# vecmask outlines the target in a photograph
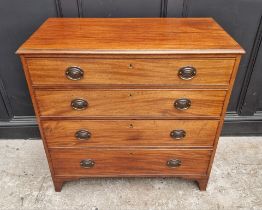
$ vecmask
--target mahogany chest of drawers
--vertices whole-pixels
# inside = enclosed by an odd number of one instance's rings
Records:
[[[147,18],[69,19],[50,18],[19,48],[18,53],[21,58],[37,118],[56,191],[60,191],[65,181],[89,177],[178,177],[196,180],[201,191],[206,188],[226,110],[243,49],[211,18]]]

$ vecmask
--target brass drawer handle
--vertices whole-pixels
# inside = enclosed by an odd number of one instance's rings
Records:
[[[172,159],[168,160],[166,164],[167,164],[168,167],[172,168],[176,168],[180,166],[181,166],[182,162],[181,160],[177,159]]]
[[[71,101],[71,107],[76,110],[83,110],[87,108],[88,106],[88,102],[86,100],[82,99],[75,99]]]
[[[190,99],[182,98],[181,99],[177,99],[174,104],[175,108],[179,110],[184,110],[189,109],[191,105],[191,101]]]
[[[197,71],[196,72],[196,68],[188,66],[187,67],[183,67],[179,69],[178,74],[179,78],[183,80],[189,80],[193,79],[196,75]]]
[[[65,76],[66,74],[67,79],[72,80],[78,80],[82,79],[84,75],[84,71],[81,68],[72,66],[73,67],[68,67],[65,72]]]
[[[178,140],[182,139],[186,136],[186,132],[183,130],[174,130],[170,132],[170,135],[173,139]]]
[[[84,159],[86,160],[81,160],[80,162],[80,166],[83,168],[91,168],[95,165],[95,161],[91,159]]]
[[[75,137],[80,140],[87,140],[91,138],[91,133],[89,131],[82,129],[78,130],[75,134]]]

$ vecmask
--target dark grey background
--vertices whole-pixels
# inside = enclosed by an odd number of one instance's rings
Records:
[[[1,0],[0,3],[0,138],[35,138],[39,136],[38,130],[31,101],[19,57],[14,54],[17,48],[49,17],[164,17],[213,17],[230,34],[242,45],[246,51],[241,63],[230,102],[223,131],[223,135],[258,135],[262,134],[262,51],[261,43],[262,37],[262,0],[22,0],[11,0],[5,1]]]

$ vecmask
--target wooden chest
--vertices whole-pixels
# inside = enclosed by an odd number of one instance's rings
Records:
[[[49,18],[17,51],[21,58],[37,118],[56,191],[61,191],[62,185],[66,181],[88,177],[181,177],[198,181],[200,190],[205,190],[209,177],[226,110],[243,49],[211,18],[191,18],[181,19],[171,18],[81,19],[66,19]]]

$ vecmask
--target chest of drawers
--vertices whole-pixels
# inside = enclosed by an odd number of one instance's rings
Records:
[[[174,18],[78,19],[63,19],[49,18],[16,52],[20,55],[31,95],[56,192],[60,191],[64,182],[76,179],[91,177],[179,177],[198,181],[200,190],[206,189],[225,113],[243,49],[211,18],[196,18],[178,19]]]

